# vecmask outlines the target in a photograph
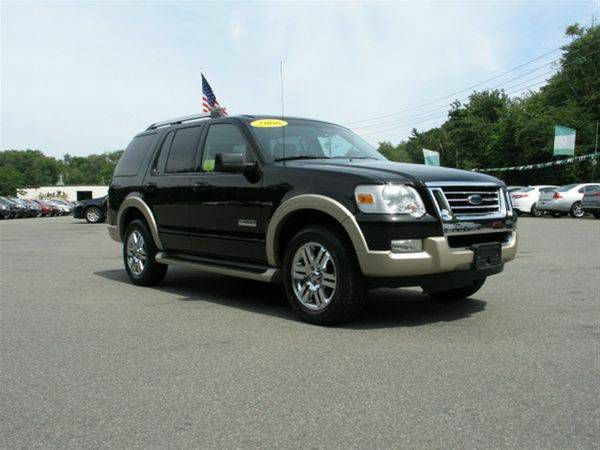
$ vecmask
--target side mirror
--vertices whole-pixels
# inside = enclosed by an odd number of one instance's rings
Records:
[[[239,173],[246,173],[252,171],[256,168],[256,163],[250,163],[246,162],[244,155],[239,153],[217,153],[215,156],[214,172]]]

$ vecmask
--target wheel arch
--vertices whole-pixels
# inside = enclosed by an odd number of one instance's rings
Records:
[[[279,268],[282,263],[282,257],[286,242],[300,229],[314,223],[324,223],[330,225],[342,233],[344,238],[351,244],[358,256],[368,251],[367,244],[353,214],[341,203],[329,197],[313,194],[304,194],[292,198],[282,203],[272,216],[267,229],[266,238],[266,248],[268,264]]]
[[[156,247],[160,250],[164,250],[158,231],[157,225],[152,212],[148,205],[138,195],[130,194],[130,196],[126,197],[119,209],[117,216],[117,223],[118,233],[122,240],[123,240],[126,227],[133,219],[141,219],[145,221],[150,231]]]

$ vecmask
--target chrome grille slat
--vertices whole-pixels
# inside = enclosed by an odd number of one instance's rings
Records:
[[[500,187],[492,185],[462,185],[458,184],[446,185],[443,184],[430,187],[440,210],[447,209],[456,218],[479,218],[496,216],[504,213],[505,207],[502,199]],[[473,204],[468,200],[471,195],[477,195],[481,197],[481,204]]]

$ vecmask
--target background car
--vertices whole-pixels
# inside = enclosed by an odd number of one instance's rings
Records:
[[[25,199],[24,200],[24,201],[28,206],[31,211],[32,212],[31,217],[41,217],[42,214],[40,206],[35,202],[33,200]]]
[[[581,204],[584,211],[589,213],[593,215],[596,219],[600,219],[600,187],[596,187],[592,186],[592,189],[588,189],[584,194]]]
[[[16,198],[9,198],[9,200],[15,204],[17,208],[17,215],[14,217],[21,218],[29,217],[32,215],[32,211],[24,201],[20,199]]]
[[[596,188],[600,187],[600,184],[594,183],[583,183],[579,184],[571,184],[560,187],[551,192],[541,193],[539,200],[536,205],[537,209],[541,211],[546,211],[557,217],[562,215],[569,214],[573,217],[578,218],[582,217],[586,214],[582,207],[582,201],[583,197],[586,192],[593,192]]]
[[[14,211],[12,205],[6,200],[1,197],[0,198],[0,219],[9,219],[13,217],[14,215]]]
[[[511,193],[519,190],[524,188],[524,186],[508,186],[507,189],[508,192]]]
[[[101,223],[106,219],[107,201],[107,196],[86,200],[77,203],[73,211],[73,218],[85,219],[89,223]]]
[[[530,214],[531,216],[538,217],[544,213],[537,209],[536,203],[539,199],[541,193],[553,192],[559,186],[541,185],[536,186],[531,186],[520,189],[511,193],[511,198],[514,209],[519,213]]]
[[[41,200],[32,200],[39,205],[42,217],[46,217],[52,215],[52,209],[48,204]]]
[[[0,205],[4,205],[4,208],[2,208],[3,212],[3,218],[10,219],[17,217],[18,213],[18,208],[16,204],[9,199],[5,197],[0,197]]]

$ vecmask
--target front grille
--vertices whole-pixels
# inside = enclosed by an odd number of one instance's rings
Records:
[[[486,215],[495,214],[500,211],[500,190],[495,186],[441,186],[440,189],[453,215],[457,216]]]

